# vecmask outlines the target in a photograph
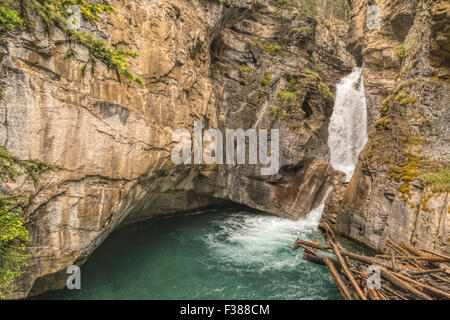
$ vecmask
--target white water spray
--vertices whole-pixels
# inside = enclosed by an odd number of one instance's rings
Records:
[[[235,267],[237,266],[246,268],[247,266],[258,267],[260,271],[272,269],[281,270],[285,268],[294,268],[303,261],[300,259],[293,259],[290,249],[297,238],[308,240],[314,235],[318,236],[318,227],[324,207],[323,203],[304,217],[297,221],[291,220],[269,215],[244,215],[240,213],[230,215],[225,221],[220,220],[217,225],[221,231],[209,235],[207,239],[204,239],[216,259],[219,258],[226,264],[231,264]]]
[[[330,162],[333,168],[345,173],[345,181],[348,182],[353,175],[358,159],[359,154],[362,150],[367,142],[367,110],[365,96],[365,91],[362,73],[362,69],[356,67],[351,74],[343,78],[337,86],[335,103],[333,115],[330,120],[328,145],[330,150]]]

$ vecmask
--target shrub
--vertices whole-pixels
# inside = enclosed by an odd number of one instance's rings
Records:
[[[240,71],[238,72],[244,73],[248,73],[252,71],[253,69],[253,68],[249,66],[239,65],[235,67],[237,68],[236,69]]]
[[[82,74],[84,74],[88,63],[91,65],[91,72],[95,71],[96,62],[98,61],[104,64],[108,70],[115,73],[120,83],[124,76],[128,81],[137,83],[143,85],[143,80],[132,73],[128,68],[129,61],[128,58],[135,58],[139,55],[135,52],[126,50],[113,48],[107,43],[101,40],[95,39],[93,35],[89,33],[75,31],[68,28],[67,23],[70,16],[66,9],[73,4],[79,7],[82,15],[85,19],[92,22],[98,20],[103,12],[110,13],[114,11],[112,6],[105,4],[98,4],[92,1],[83,0],[0,0],[0,27],[12,30],[18,26],[23,28],[30,32],[34,31],[35,25],[35,16],[38,16],[42,22],[46,31],[50,33],[52,29],[57,28],[64,32],[70,44],[75,43],[80,45],[88,50],[90,55],[90,59],[82,68]],[[75,52],[72,48],[66,53],[65,58],[70,58],[76,56]]]
[[[406,45],[402,44],[400,45],[395,47],[394,50],[400,58],[404,59],[407,55],[407,51],[408,51],[405,46]]]
[[[262,78],[261,82],[261,86],[263,87],[267,87],[269,85],[272,78],[272,73],[268,72],[264,72],[263,78]]]
[[[30,240],[29,234],[24,225],[22,218],[22,212],[21,208],[28,203],[28,195],[18,195],[0,194],[0,300],[7,292],[6,287],[17,277],[23,273],[23,269],[26,265],[26,261],[28,256],[25,251],[26,245]],[[39,160],[21,160],[10,154],[5,146],[0,146],[0,183],[9,180],[13,181],[24,172],[28,174],[34,181],[37,181],[38,175],[45,171],[58,169],[55,165],[47,164]]]
[[[301,35],[306,35],[311,33],[312,31],[312,27],[309,25],[305,25],[307,26],[295,27],[291,28],[291,30]]]
[[[436,193],[445,192],[450,192],[450,167],[445,167],[447,168],[442,168],[434,172],[430,172],[422,174],[419,178],[424,186],[429,186],[432,192]]]

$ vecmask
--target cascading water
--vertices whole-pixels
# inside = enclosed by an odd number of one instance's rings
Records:
[[[333,115],[330,120],[328,145],[330,150],[330,162],[333,168],[345,173],[345,181],[349,182],[353,175],[359,154],[362,150],[367,142],[367,110],[365,96],[365,91],[362,73],[362,69],[356,67],[352,73],[341,80],[341,82],[337,85],[336,96]]]

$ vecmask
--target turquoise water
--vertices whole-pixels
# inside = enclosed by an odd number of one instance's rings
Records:
[[[340,295],[325,267],[301,260],[301,252],[294,253],[290,251],[295,240],[299,238],[307,240],[321,237],[316,227],[320,218],[321,207],[311,213],[304,219],[296,222],[268,215],[250,211],[218,210],[167,218],[160,218],[122,228],[112,234],[92,255],[86,264],[81,267],[82,289],[72,291],[65,289],[44,294],[38,299],[341,299]]]

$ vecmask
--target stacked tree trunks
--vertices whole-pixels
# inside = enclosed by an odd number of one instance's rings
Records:
[[[421,250],[406,244],[397,244],[388,240],[386,254],[371,256],[362,255],[346,251],[338,241],[332,229],[325,223],[321,223],[319,227],[324,235],[326,244],[322,245],[316,240],[312,242],[301,240],[296,241],[293,251],[303,247],[303,259],[322,265],[327,266],[336,285],[345,300],[450,300],[450,257],[434,252],[426,250]],[[318,251],[324,253],[319,255]]]

